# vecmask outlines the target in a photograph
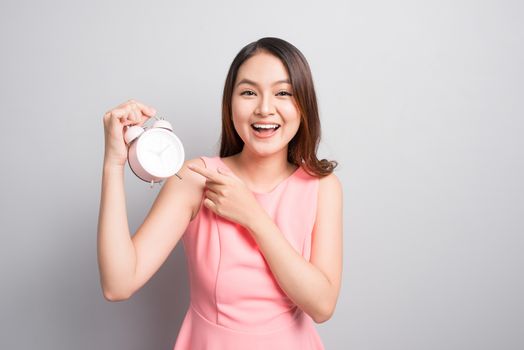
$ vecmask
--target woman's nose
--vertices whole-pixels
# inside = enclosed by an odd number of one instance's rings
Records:
[[[271,101],[271,97],[266,95],[266,96],[261,97],[259,102],[255,111],[255,114],[264,115],[269,115],[274,114],[274,108]]]

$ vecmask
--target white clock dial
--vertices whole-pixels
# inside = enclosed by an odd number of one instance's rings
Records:
[[[140,138],[137,147],[137,156],[144,169],[149,173],[155,176],[164,178],[174,175],[182,166],[184,159],[184,151],[180,140],[171,132],[167,130],[159,128],[153,128],[145,132]]]
[[[176,171],[176,166],[177,166],[180,154],[179,153],[173,145],[171,145],[163,151],[161,155],[161,158],[163,163],[166,167],[166,171]]]

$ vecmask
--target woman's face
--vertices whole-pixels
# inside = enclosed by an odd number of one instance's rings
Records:
[[[264,156],[284,151],[287,156],[287,148],[289,141],[295,136],[300,124],[300,114],[295,100],[287,71],[280,59],[266,52],[260,52],[251,57],[240,66],[233,91],[232,102],[232,118],[235,129],[244,143],[244,147],[248,147],[249,151]],[[272,126],[277,126],[275,130]]]

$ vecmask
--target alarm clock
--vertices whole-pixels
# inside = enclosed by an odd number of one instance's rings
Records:
[[[143,127],[137,125],[129,126],[125,132],[124,139],[128,147],[128,164],[135,175],[142,180],[152,184],[157,183],[176,174],[183,165],[184,159],[184,149],[181,141],[174,133],[171,125],[168,121],[154,117],[157,119],[151,128]]]

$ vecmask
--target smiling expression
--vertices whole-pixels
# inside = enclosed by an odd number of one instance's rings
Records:
[[[300,113],[294,98],[292,88],[286,68],[280,59],[266,52],[259,52],[245,61],[239,68],[232,96],[232,118],[235,129],[249,151],[262,155],[272,154],[282,151],[287,152],[288,143],[296,134],[300,124]]]

